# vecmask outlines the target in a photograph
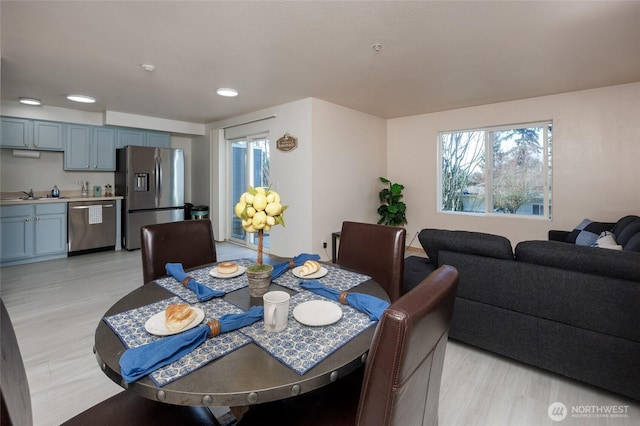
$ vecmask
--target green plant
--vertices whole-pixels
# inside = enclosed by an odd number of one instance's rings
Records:
[[[404,186],[398,183],[393,183],[389,180],[383,177],[379,177],[380,181],[388,186],[379,192],[379,198],[382,203],[377,210],[380,217],[378,224],[381,224],[393,226],[400,226],[407,223],[406,216],[406,204],[401,199],[403,196],[402,191],[404,190]]]

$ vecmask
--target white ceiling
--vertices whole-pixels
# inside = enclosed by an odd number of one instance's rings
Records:
[[[1,88],[3,100],[15,100],[22,95],[42,99],[45,105],[93,111],[109,110],[200,123],[207,123],[307,97],[314,97],[381,117],[390,118],[640,81],[640,1],[534,1],[530,2],[342,1],[259,2],[181,1],[1,1]],[[83,93],[97,98],[97,103],[88,107],[65,100],[67,93]],[[219,86],[235,87],[241,95],[231,99],[214,95]],[[145,62],[157,66],[155,73],[147,73],[139,67]],[[382,47],[378,53],[371,47],[378,42]]]

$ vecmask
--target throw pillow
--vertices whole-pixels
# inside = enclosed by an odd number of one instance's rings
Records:
[[[611,231],[613,225],[609,223],[594,222],[588,219],[584,219],[567,237],[566,242],[577,244],[575,245],[591,246],[595,243],[601,233],[605,231]]]
[[[623,249],[622,245],[618,245],[616,242],[615,237],[613,233],[609,231],[602,232],[593,245],[593,247],[603,248],[617,250],[621,250]]]

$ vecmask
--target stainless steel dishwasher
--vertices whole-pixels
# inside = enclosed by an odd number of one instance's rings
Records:
[[[102,201],[91,201],[69,202],[68,207],[68,255],[70,256],[103,250],[115,249],[116,231],[116,201],[104,200]]]

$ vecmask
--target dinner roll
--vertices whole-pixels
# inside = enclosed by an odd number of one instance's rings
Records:
[[[225,274],[230,274],[235,272],[238,270],[238,266],[236,262],[222,262],[217,265],[217,269],[218,273]]]
[[[192,322],[197,316],[196,312],[187,304],[172,304],[167,307],[165,311],[165,321],[167,329],[172,332],[180,331]]]
[[[300,269],[299,272],[300,276],[305,276],[310,275],[318,271],[320,271],[319,270],[321,266],[319,262],[312,260],[307,260]]]

